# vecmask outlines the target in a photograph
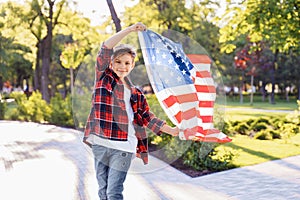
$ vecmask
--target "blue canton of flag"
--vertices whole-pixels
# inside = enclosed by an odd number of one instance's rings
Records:
[[[193,65],[184,53],[180,44],[174,42],[152,31],[148,30],[143,32],[142,32],[146,48],[145,50],[147,53],[148,59],[145,59],[145,64],[149,66],[147,69],[152,76],[153,80],[154,91],[156,89],[158,92],[164,89],[181,85],[188,84],[193,84],[191,75],[190,70],[193,69]]]

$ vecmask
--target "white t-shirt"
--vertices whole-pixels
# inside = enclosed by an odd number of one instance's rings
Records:
[[[89,137],[87,141],[91,143],[92,144],[96,144],[110,148],[124,151],[132,153],[136,153],[137,139],[135,135],[135,130],[133,124],[134,115],[133,112],[130,101],[131,93],[131,91],[126,87],[124,87],[124,100],[129,122],[128,123],[128,140],[126,141],[118,141],[106,139],[96,136],[92,134]]]

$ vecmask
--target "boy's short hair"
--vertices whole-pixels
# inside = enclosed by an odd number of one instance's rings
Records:
[[[133,60],[134,60],[136,56],[136,52],[133,46],[132,46],[128,44],[121,44],[113,48],[113,53],[111,59],[114,60],[114,59],[127,53],[128,53],[132,56]]]

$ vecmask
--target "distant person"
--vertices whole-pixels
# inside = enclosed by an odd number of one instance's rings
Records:
[[[146,26],[141,23],[137,23],[112,36],[103,43],[98,54],[95,68],[96,72],[94,91],[91,111],[86,124],[83,141],[92,147],[95,163],[95,169],[99,187],[98,194],[100,199],[123,200],[123,185],[132,160],[135,154],[143,160],[144,164],[148,164],[148,154],[147,135],[144,127],[150,128],[154,133],[159,135],[163,132],[167,133],[173,136],[178,136],[180,130],[176,127],[171,127],[151,113],[144,94],[135,86],[130,81],[127,77],[133,68],[134,69],[136,53],[132,46],[123,44],[116,46],[125,36],[132,32],[142,31],[146,30]]]

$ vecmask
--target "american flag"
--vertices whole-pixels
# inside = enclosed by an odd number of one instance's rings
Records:
[[[150,30],[146,30],[138,33],[142,52],[149,79],[155,93],[161,106],[173,124],[179,127],[181,131],[178,137],[183,140],[190,140],[208,142],[226,143],[232,140],[213,126],[213,112],[214,102],[216,98],[216,91],[214,83],[209,71],[211,61],[207,55],[191,56],[196,62],[192,63],[188,56],[184,52],[180,44],[158,34]]]

